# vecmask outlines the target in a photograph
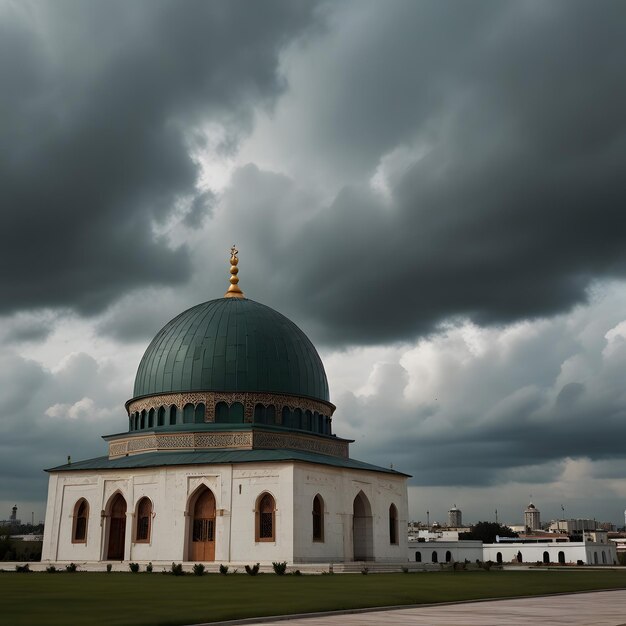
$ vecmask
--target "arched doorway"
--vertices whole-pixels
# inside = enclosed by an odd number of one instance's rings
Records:
[[[558,554],[558,560],[559,564],[565,564],[565,556],[564,551],[559,551]]]
[[[502,554],[501,552],[497,552],[496,558],[496,562],[499,564],[502,564],[503,560]]]
[[[107,560],[118,560],[120,561],[124,559],[126,520],[127,505],[123,496],[118,492],[113,498],[110,504],[109,511]]]
[[[548,551],[544,551],[543,554],[543,563],[545,564],[549,564],[550,562],[549,553]]]
[[[211,490],[203,486],[196,494],[191,507],[190,507],[192,515],[191,523],[189,549],[189,561],[214,561],[215,557],[215,525],[216,507],[215,498]]]
[[[373,527],[371,507],[369,501],[361,490],[355,498],[353,505],[353,557],[355,561],[373,560]]]

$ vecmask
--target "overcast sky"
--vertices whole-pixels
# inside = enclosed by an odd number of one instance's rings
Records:
[[[621,1],[362,1],[54,1],[0,1],[0,495],[0,520],[17,504],[22,519],[43,519],[48,482],[42,468],[106,453],[100,436],[127,429],[125,407],[142,353],[159,328],[180,311],[223,294],[227,285],[229,247],[239,245],[241,284],[246,295],[289,316],[312,338],[324,360],[335,405],[334,431],[355,440],[353,457],[410,473],[410,519],[444,521],[455,503],[469,522],[489,518],[518,524],[531,496],[545,520],[562,514],[622,523],[626,500],[626,175],[626,5]]]

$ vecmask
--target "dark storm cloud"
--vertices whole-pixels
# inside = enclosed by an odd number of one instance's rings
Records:
[[[338,184],[349,181],[327,208],[316,212],[291,242],[278,265],[301,278],[285,304],[297,319],[312,318],[328,342],[356,344],[394,341],[432,331],[441,319],[467,315],[480,324],[505,323],[516,319],[554,314],[584,300],[592,279],[626,275],[626,220],[622,206],[626,191],[626,84],[622,76],[626,66],[625,5],[619,2],[432,3],[349,4],[358,17],[338,9],[339,35],[295,58],[293,76],[315,71],[315,54],[333,61],[335,74],[322,89],[285,100],[284,153],[292,152],[310,169],[321,168]],[[386,198],[366,184],[380,163],[387,190]],[[313,81],[330,68],[323,64]],[[273,130],[281,132],[280,114]],[[347,27],[358,22],[361,31]]]
[[[153,234],[153,222],[164,222],[179,200],[191,202],[190,225],[198,225],[207,207],[207,196],[196,196],[197,166],[189,153],[200,141],[195,129],[208,120],[224,125],[228,142],[235,143],[250,127],[252,106],[270,104],[283,87],[275,70],[280,49],[311,21],[313,3],[184,2],[95,2],[9,3],[0,7],[0,79],[3,96],[0,102],[0,227],[4,237],[0,251],[1,311],[43,307],[73,307],[84,312],[97,312],[129,290],[145,285],[181,283],[192,273],[187,247],[172,248]]]

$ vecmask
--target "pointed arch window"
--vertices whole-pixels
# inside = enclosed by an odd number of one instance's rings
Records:
[[[275,512],[276,508],[274,498],[268,493],[264,493],[258,498],[255,514],[256,519],[255,528],[256,526],[255,539],[258,542],[275,542]]]
[[[149,498],[143,497],[137,504],[135,541],[138,543],[149,543],[151,538],[152,505],[152,503]]]
[[[87,502],[83,497],[76,504],[74,508],[72,536],[72,543],[86,543],[87,539],[88,522],[89,512],[89,506]]]
[[[318,493],[315,497],[313,501],[312,519],[313,525],[313,542],[324,542],[324,529],[323,525],[324,517],[324,505],[321,497]]]
[[[397,509],[395,505],[391,503],[389,510],[389,538],[390,544],[398,544],[398,518]]]

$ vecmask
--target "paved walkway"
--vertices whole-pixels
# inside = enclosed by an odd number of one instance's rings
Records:
[[[287,626],[372,626],[382,624],[390,626],[514,626],[531,624],[545,626],[626,626],[626,590],[567,595],[466,603],[442,606],[422,607],[339,615],[330,615],[306,618],[301,616],[294,619],[261,622],[266,625]]]

